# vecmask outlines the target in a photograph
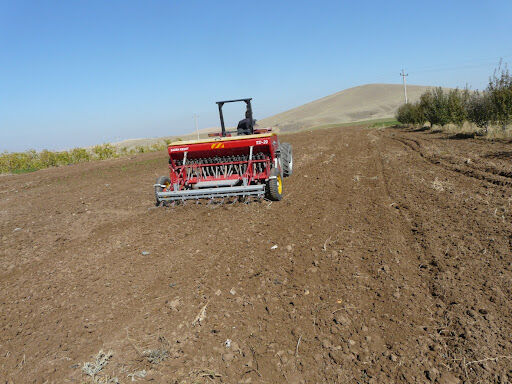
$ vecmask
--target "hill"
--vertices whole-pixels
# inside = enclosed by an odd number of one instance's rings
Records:
[[[262,119],[257,124],[262,127],[270,126],[280,128],[281,131],[291,131],[314,126],[337,123],[343,123],[374,119],[393,117],[396,110],[404,101],[403,85],[398,84],[368,84],[347,89],[270,117]],[[419,99],[420,95],[427,90],[428,86],[407,85],[408,100],[413,102]]]
[[[271,127],[278,128],[282,131],[293,131],[305,128],[329,124],[346,123],[367,120],[393,117],[396,110],[404,101],[403,86],[399,84],[367,84],[344,90],[270,117],[258,120],[258,127]],[[117,147],[126,147],[130,149],[140,146],[147,146],[160,142],[164,139],[194,139],[196,135],[195,131],[183,134],[158,138],[145,138],[124,140],[113,144]],[[431,87],[425,86],[407,85],[408,100],[413,102],[419,99],[420,95]],[[211,132],[219,132],[219,127],[200,129],[200,137],[206,137]],[[255,117],[258,118],[257,111]]]

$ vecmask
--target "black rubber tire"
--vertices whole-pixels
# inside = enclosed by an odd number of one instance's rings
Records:
[[[156,201],[155,205],[158,206],[162,203],[165,203],[162,205],[167,206],[167,202],[163,202],[159,200],[157,193],[160,192],[162,192],[164,188],[160,186],[155,186],[155,195]],[[162,176],[158,177],[155,183],[155,184],[166,185],[170,185],[170,178],[166,176]]]
[[[280,201],[282,198],[282,180],[280,172],[277,168],[272,168],[270,173],[270,177],[267,183],[266,193],[269,200],[276,201]]]
[[[287,177],[292,175],[293,171],[293,157],[292,148],[291,144],[287,143],[280,143],[281,164],[283,175],[283,177]]]

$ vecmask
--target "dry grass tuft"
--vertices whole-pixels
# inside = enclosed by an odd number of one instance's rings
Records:
[[[141,355],[146,358],[150,364],[158,364],[169,357],[169,344],[165,337],[161,336],[159,338],[160,346],[159,348],[144,350]]]
[[[89,376],[94,384],[119,384],[119,381],[117,377],[112,377],[108,375],[102,376],[97,376],[102,370],[106,366],[113,355],[113,353],[110,349],[106,354],[103,350],[100,350],[96,356],[94,361],[90,362],[86,362],[83,364],[82,371],[85,374]]]
[[[167,349],[163,348],[159,348],[155,349],[151,349],[143,351],[143,356],[147,359],[149,363],[153,364],[157,364],[161,362],[166,359],[169,355],[169,351]]]
[[[110,359],[113,355],[113,353],[110,349],[106,354],[103,350],[100,350],[96,356],[94,362],[86,362],[83,364],[82,371],[89,376],[93,377],[99,373],[107,364]]]

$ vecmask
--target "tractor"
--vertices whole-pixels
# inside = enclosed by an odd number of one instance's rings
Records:
[[[291,175],[293,170],[292,146],[288,143],[280,142],[276,133],[271,128],[257,129],[252,114],[251,98],[217,101],[222,132],[211,133],[204,139],[171,142],[168,146],[169,164],[169,176],[158,177],[154,185],[156,201],[156,205],[171,205],[191,200],[210,199],[232,199],[240,201],[265,198],[275,202],[281,200],[283,195],[283,178]],[[243,102],[246,106],[246,118],[239,123],[236,131],[226,131],[223,113],[224,103]]]

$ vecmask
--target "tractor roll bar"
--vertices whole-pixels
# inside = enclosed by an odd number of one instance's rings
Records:
[[[225,103],[238,102],[245,102],[246,104],[246,112],[248,112],[250,116],[251,122],[253,118],[251,102],[252,98],[246,98],[244,99],[237,99],[231,100],[217,101],[219,112],[221,127],[222,133],[221,131],[221,136],[224,137],[226,136],[226,132],[222,108]]]

